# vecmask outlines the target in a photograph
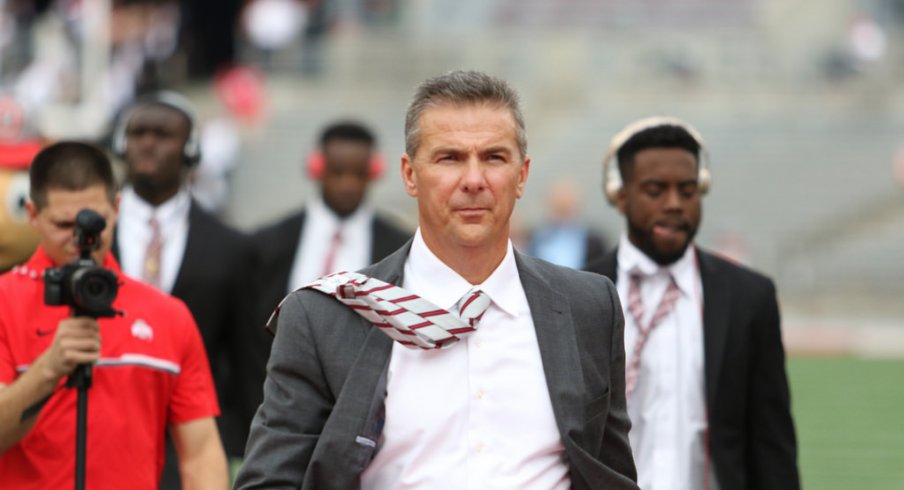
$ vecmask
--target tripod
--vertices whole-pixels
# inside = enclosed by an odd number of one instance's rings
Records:
[[[76,437],[75,482],[75,490],[85,490],[85,485],[86,449],[87,427],[88,389],[91,387],[93,374],[91,365],[87,364],[82,364],[77,367],[67,380],[66,386],[77,389]]]

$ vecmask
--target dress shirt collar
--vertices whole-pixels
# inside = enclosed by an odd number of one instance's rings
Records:
[[[452,310],[461,297],[474,287],[478,288],[490,297],[493,303],[509,316],[516,316],[520,311],[519,290],[511,285],[520,282],[520,277],[515,260],[512,244],[508,242],[505,256],[500,264],[482,284],[473,285],[436,257],[423,240],[420,228],[417,228],[408,257],[408,264],[418,286],[418,295],[447,310]]]
[[[627,235],[623,233],[620,237],[617,256],[619,277],[628,278],[630,274],[639,273],[644,276],[653,276],[663,274],[667,272],[674,278],[684,297],[694,297],[697,273],[696,268],[695,244],[691,243],[687,248],[684,254],[675,262],[668,266],[660,266],[639,249],[628,239]]]
[[[128,215],[129,221],[147,225],[152,217],[156,217],[162,228],[169,228],[169,225],[187,218],[191,204],[191,199],[188,191],[183,187],[172,197],[158,206],[154,207],[139,196],[130,185],[123,189],[121,196],[121,207]]]

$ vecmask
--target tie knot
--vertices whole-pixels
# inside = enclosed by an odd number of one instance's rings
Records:
[[[670,283],[675,283],[675,279],[670,269],[661,267],[650,273],[645,272],[638,269],[633,270],[629,273],[631,282],[639,285],[645,280],[655,277],[660,276],[666,277]]]
[[[459,317],[473,325],[479,320],[490,305],[491,301],[488,295],[477,288],[472,288],[458,301]]]

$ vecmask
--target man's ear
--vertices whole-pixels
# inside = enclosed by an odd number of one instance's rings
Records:
[[[618,210],[620,214],[625,215],[626,208],[627,202],[627,194],[624,184],[616,193],[615,205]]]
[[[417,192],[416,177],[414,169],[414,163],[411,158],[407,153],[403,153],[401,160],[401,169],[402,179],[408,194],[413,197],[417,197]]]
[[[25,206],[30,224],[34,227],[37,227],[37,215],[39,214],[39,210],[34,202],[31,198],[27,198],[25,202]]]
[[[112,228],[116,225],[118,218],[120,208],[121,200],[121,192],[116,192],[113,202],[113,215],[108,226]]]
[[[516,196],[520,199],[522,197],[526,184],[529,174],[531,160],[529,156],[524,159],[524,161],[520,170],[519,181],[517,188],[517,192]]]

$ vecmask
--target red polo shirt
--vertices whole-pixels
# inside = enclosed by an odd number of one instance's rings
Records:
[[[200,334],[189,311],[182,302],[124,275],[112,255],[108,255],[104,266],[119,275],[120,288],[113,307],[125,313],[120,317],[99,319],[102,342],[101,357],[94,367],[93,386],[88,392],[86,489],[157,489],[164,458],[164,436],[167,426],[219,414],[216,395]],[[0,277],[0,383],[11,384],[51,345],[58,322],[70,315],[67,307],[50,307],[43,304],[43,270],[54,265],[40,247],[27,263]],[[64,387],[64,379],[40,412],[35,426],[21,441],[0,455],[0,486],[4,489],[29,489],[70,488],[74,485],[76,407],[77,391]]]

